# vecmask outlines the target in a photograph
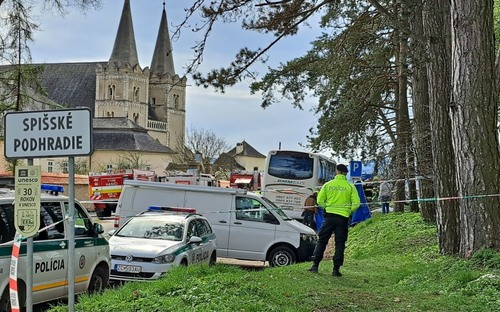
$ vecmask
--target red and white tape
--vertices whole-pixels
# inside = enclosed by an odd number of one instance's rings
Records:
[[[16,232],[16,233],[12,247],[12,255],[11,259],[9,285],[10,292],[11,312],[19,312],[20,310],[18,291],[17,274],[18,263],[22,238],[20,234]]]

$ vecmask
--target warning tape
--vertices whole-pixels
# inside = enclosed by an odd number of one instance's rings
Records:
[[[11,312],[19,312],[20,310],[18,291],[17,275],[18,263],[21,242],[23,238],[17,231],[14,238],[14,243],[12,246],[12,253],[10,269],[9,280],[9,287],[11,307]]]

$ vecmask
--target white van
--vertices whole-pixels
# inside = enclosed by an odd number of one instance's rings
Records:
[[[118,204],[115,219],[115,227],[121,226],[128,218],[148,209],[149,206],[195,208],[197,212],[203,214],[212,226],[217,238],[217,256],[245,260],[268,261],[270,266],[282,266],[310,260],[312,256],[317,240],[317,235],[312,229],[295,220],[288,217],[281,209],[265,198],[257,194],[238,189],[198,186],[189,186],[166,183],[130,180],[125,182]]]

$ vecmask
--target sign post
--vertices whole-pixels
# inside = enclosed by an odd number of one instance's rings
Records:
[[[70,312],[74,311],[74,276],[75,254],[74,223],[74,156],[88,156],[93,152],[92,139],[92,118],[90,109],[86,108],[75,109],[17,112],[10,112],[5,115],[4,122],[4,156],[9,159],[29,159],[47,157],[57,157],[68,156],[70,161],[69,182],[70,196],[68,214],[69,223],[68,240],[69,245],[68,249],[69,253],[68,262],[69,269],[68,274],[69,287],[68,292],[68,308]],[[28,259],[33,259],[32,240],[28,239]],[[21,218],[15,222],[29,222],[33,220],[28,218],[28,212],[25,219]],[[27,268],[29,277],[33,275],[33,268],[29,264]],[[27,303],[31,302],[32,293],[27,291]],[[28,282],[25,289],[32,289],[32,282]],[[39,211],[37,215],[39,221]]]

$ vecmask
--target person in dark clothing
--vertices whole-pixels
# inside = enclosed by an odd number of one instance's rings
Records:
[[[314,192],[314,193],[307,197],[305,201],[303,215],[302,213],[303,219],[303,224],[304,224],[310,227],[316,231],[316,225],[315,216],[317,213],[317,204],[316,200],[317,196],[317,192]]]
[[[336,168],[336,175],[334,179],[324,184],[319,193],[317,199],[317,204],[325,208],[325,217],[318,234],[319,239],[313,254],[314,257],[313,264],[308,271],[317,273],[321,261],[330,237],[334,234],[335,244],[335,251],[333,257],[333,269],[332,276],[341,277],[340,268],[343,264],[345,246],[348,236],[349,216],[360,207],[360,198],[355,186],[352,183],[348,182],[346,177],[348,170],[345,165],[339,164]]]

